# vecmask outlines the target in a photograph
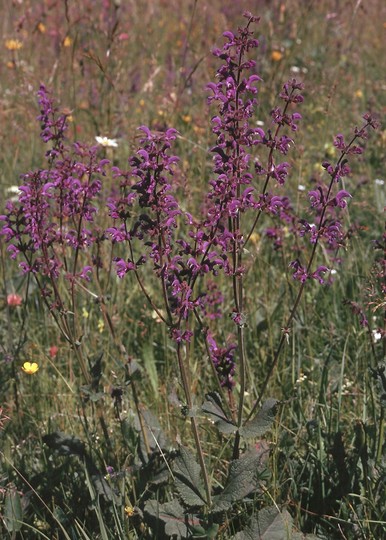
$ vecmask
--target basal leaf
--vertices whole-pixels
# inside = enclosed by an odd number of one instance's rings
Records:
[[[236,534],[231,540],[292,540],[292,519],[287,511],[281,512],[275,507],[267,507],[258,512],[257,516],[252,519],[250,524],[242,531]]]
[[[106,480],[103,475],[99,474],[95,474],[91,476],[91,478],[94,487],[97,494],[104,497],[108,501],[113,502],[118,505],[122,504],[121,500],[121,496],[119,492],[111,488],[109,484]]]
[[[230,465],[228,478],[222,493],[214,497],[214,511],[225,511],[231,507],[233,503],[242,499],[257,490],[260,479],[260,466],[261,458],[260,454],[255,451],[251,451],[240,458],[231,462]]]
[[[43,436],[43,442],[50,448],[57,451],[62,455],[77,455],[83,457],[86,452],[84,443],[77,437],[72,435],[67,434],[59,431],[54,432],[50,433]]]
[[[278,400],[270,398],[263,403],[261,408],[253,418],[243,426],[239,430],[241,436],[245,438],[250,438],[259,437],[263,436],[266,432],[272,425],[274,421],[277,411]]]
[[[237,427],[228,417],[222,406],[222,401],[220,395],[216,392],[211,392],[205,395],[206,399],[202,407],[202,411],[207,414],[210,418],[215,424],[219,431],[225,434],[231,434],[236,432]]]
[[[260,535],[261,540],[279,540],[290,539],[292,535],[292,518],[289,513],[285,510],[281,512],[275,507],[269,507],[261,510],[258,514],[258,519]]]
[[[325,537],[322,538],[322,537],[314,535],[315,534],[304,534],[300,532],[294,532],[291,537],[291,540],[325,540]]]
[[[4,510],[4,521],[6,529],[10,532],[16,532],[21,530],[22,524],[23,515],[20,496],[16,489],[12,489],[7,492],[5,499]]]
[[[191,531],[196,528],[200,529],[201,525],[199,519],[191,515],[187,515],[182,507],[176,499],[164,504],[160,504],[155,500],[150,500],[146,502],[144,510],[146,521],[152,526],[153,532],[157,534],[156,538],[164,538],[161,534],[162,529],[164,529],[165,534],[171,537],[179,539],[191,538],[192,536]]]
[[[143,463],[147,463],[149,458],[147,454],[147,446],[151,452],[156,452],[157,454],[160,450],[165,451],[169,448],[170,444],[168,439],[161,427],[157,418],[151,411],[143,408],[140,412],[141,415],[142,425],[144,429],[148,445],[145,444],[144,435],[141,429],[141,423],[138,417],[135,420],[136,428],[139,433],[140,439],[140,443],[138,451],[140,459]]]
[[[173,471],[175,479],[175,484],[184,503],[188,506],[201,506],[205,504],[204,487],[200,475],[200,468],[195,459],[195,457],[192,452],[181,445],[179,454],[174,463]]]

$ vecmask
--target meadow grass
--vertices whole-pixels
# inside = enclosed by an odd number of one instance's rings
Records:
[[[352,197],[333,199],[316,213],[307,193],[336,180],[323,161],[334,165],[346,157],[335,137],[341,132],[348,143],[366,111],[382,117],[386,108],[383,49],[386,13],[382,2],[250,2],[100,1],[96,10],[94,2],[9,2],[2,5],[1,118],[0,192],[4,201],[19,195],[8,188],[26,183],[26,172],[65,170],[58,165],[63,139],[71,159],[87,165],[109,160],[89,176],[103,181],[94,201],[93,240],[89,250],[53,245],[63,265],[57,276],[22,271],[7,249],[12,239],[1,236],[0,386],[0,529],[3,538],[242,538],[380,539],[386,534],[384,414],[386,388],[384,187],[386,134],[382,124],[363,142],[364,154],[348,156],[351,171],[338,185]],[[304,103],[290,105],[303,116],[296,131],[280,126],[292,140],[286,160],[292,165],[284,183],[270,179],[274,195],[292,202],[288,217],[265,210],[252,231],[257,206],[243,220],[245,247],[237,241],[238,213],[226,218],[235,239],[228,253],[232,268],[195,278],[189,265],[172,267],[178,283],[161,279],[154,248],[141,242],[147,230],[141,213],[170,218],[170,209],[147,201],[143,185],[135,191],[145,199],[133,213],[141,233],[127,243],[113,242],[106,230],[119,224],[105,205],[127,189],[124,172],[134,167],[151,175],[143,163],[127,164],[140,146],[153,144],[158,161],[178,154],[172,194],[179,203],[175,229],[168,224],[155,247],[176,249],[175,238],[189,239],[188,212],[198,222],[212,206],[205,196],[215,176],[213,169],[216,141],[210,119],[219,113],[217,103],[207,104],[207,86],[222,63],[210,50],[223,47],[222,32],[246,25],[245,8],[261,18],[259,24],[250,23],[260,46],[250,52],[261,80],[250,127],[275,134],[270,111],[279,105],[283,84],[292,77],[304,83]],[[320,241],[315,252],[307,234],[300,234],[299,218],[311,225],[332,207],[344,230],[339,251]],[[37,94],[43,83],[68,126],[62,141],[54,125],[55,138],[42,143]],[[210,298],[203,308],[198,304],[182,317],[181,284],[189,282],[197,298]],[[271,163],[270,147],[266,142],[246,149],[258,163]],[[58,219],[55,230],[67,234],[70,224],[85,225],[77,217]],[[207,233],[220,255],[219,220]],[[304,282],[294,260],[312,261]],[[119,263],[129,259],[138,264],[119,278]],[[179,132],[168,136],[173,150],[160,150],[170,127]],[[88,145],[76,154],[70,145],[76,140]],[[90,265],[91,282],[77,274]],[[137,130],[138,126],[149,126],[154,136]],[[241,143],[233,156],[234,163],[244,148]],[[137,263],[145,252],[149,262]],[[256,172],[253,182],[264,183]],[[99,145],[94,137],[108,138]]]

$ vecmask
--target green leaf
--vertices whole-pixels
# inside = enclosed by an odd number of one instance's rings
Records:
[[[272,425],[274,421],[277,411],[278,400],[269,398],[263,404],[261,408],[253,418],[243,426],[239,430],[241,436],[245,438],[250,438],[259,437],[263,436],[266,432]]]
[[[200,468],[196,461],[193,453],[185,447],[181,446],[179,455],[174,462],[173,471],[175,479],[175,484],[183,501],[188,507],[197,506],[201,506],[205,504],[204,487],[200,475]]]
[[[215,424],[219,431],[225,434],[231,434],[237,432],[237,427],[232,421],[228,419],[227,415],[224,410],[222,405],[222,401],[220,395],[216,392],[211,392],[205,395],[206,399],[202,407],[202,411],[207,414],[210,418]]]
[[[165,451],[169,449],[170,443],[167,437],[162,429],[156,416],[149,410],[143,408],[140,412],[141,418],[150,452],[160,453],[160,450]],[[138,415],[135,419],[135,424],[140,437],[140,444],[138,449],[140,460],[147,464],[149,458],[147,455],[145,442],[144,440],[144,436],[141,430],[141,423]]]
[[[156,534],[157,532],[157,538],[163,538],[160,527],[163,526],[166,535],[175,537],[178,539],[192,538],[191,530],[196,528],[200,529],[201,525],[199,519],[196,517],[191,515],[187,515],[182,507],[176,499],[164,504],[160,504],[155,500],[150,500],[146,502],[144,510],[146,522],[148,522]]]
[[[23,515],[20,496],[16,490],[17,489],[10,489],[6,494],[5,500],[4,511],[4,521],[6,529],[10,532],[15,532],[20,531],[22,525]]]
[[[81,457],[85,456],[85,446],[83,442],[78,438],[72,435],[69,435],[59,431],[57,431],[43,436],[43,442],[50,448],[58,451],[62,455],[77,455]]]
[[[291,537],[291,540],[322,540],[326,538],[324,536],[322,539],[322,537],[314,535],[315,534],[304,534],[300,532],[294,532]]]
[[[219,528],[219,524],[214,523],[208,529],[207,528],[205,532],[207,540],[209,540],[217,538],[217,536]]]
[[[287,511],[281,512],[275,507],[267,507],[258,512],[257,516],[253,518],[249,526],[245,529],[234,536],[232,540],[292,540],[292,519],[290,515]]]
[[[245,497],[257,490],[260,481],[261,475],[260,471],[261,455],[255,451],[251,451],[240,458],[231,462],[230,465],[228,478],[222,493],[213,498],[215,512],[224,511],[228,510],[234,503],[241,500]]]
[[[108,482],[105,479],[103,475],[99,474],[94,474],[91,476],[91,480],[93,483],[93,485],[97,494],[104,497],[108,501],[112,502],[117,505],[122,505],[121,495],[119,492],[115,492],[110,486]]]
[[[257,516],[253,517],[250,524],[242,531],[233,536],[231,540],[318,540],[318,537],[293,531],[293,521],[291,516],[287,510],[280,512],[277,507],[267,507],[259,511]]]
[[[102,359],[104,354],[105,353],[101,352],[94,355],[88,359],[90,372],[91,376],[91,387],[92,391],[91,394],[97,394],[99,389],[99,385],[102,375]]]

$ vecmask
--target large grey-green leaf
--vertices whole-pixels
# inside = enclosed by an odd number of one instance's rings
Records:
[[[145,463],[147,463],[149,458],[147,454],[147,446],[151,452],[159,452],[160,450],[165,451],[170,447],[170,443],[166,435],[162,429],[156,416],[149,410],[143,408],[140,412],[142,423],[147,441],[147,445],[145,444],[144,435],[141,429],[141,423],[139,417],[136,418],[135,423],[140,436],[139,455],[140,459]]]
[[[144,510],[145,516],[158,537],[162,538],[159,527],[159,523],[161,520],[166,535],[179,539],[192,538],[192,530],[196,530],[201,531],[202,528],[200,524],[199,519],[191,515],[187,515],[182,507],[176,499],[164,504],[160,504],[155,500],[150,500],[146,502]]]
[[[263,436],[266,432],[272,425],[276,415],[277,411],[278,400],[269,398],[263,404],[261,408],[253,418],[242,427],[241,427],[239,431],[241,436],[245,438],[250,438],[259,437]]]
[[[60,431],[56,431],[51,433],[50,433],[43,436],[43,441],[48,447],[57,451],[62,455],[76,455],[82,457],[86,454],[84,443],[76,436],[67,434]]]
[[[287,511],[281,512],[275,507],[267,507],[258,512],[257,516],[253,518],[249,526],[245,529],[234,536],[231,540],[291,540],[292,523],[292,519]]]
[[[175,484],[184,503],[188,506],[201,506],[205,504],[204,486],[203,485],[200,474],[200,468],[196,461],[193,453],[185,447],[181,446],[179,455],[174,462],[173,471],[175,479]]]
[[[251,451],[240,458],[231,462],[230,465],[228,478],[223,491],[218,495],[213,498],[214,505],[213,509],[215,512],[220,511],[225,511],[230,508],[233,503],[242,499],[248,495],[256,491],[258,487],[260,478],[260,471],[261,455],[255,451]]]
[[[6,529],[10,532],[16,532],[20,530],[22,526],[23,515],[20,496],[16,489],[10,489],[7,493],[5,498],[4,513],[4,521]]]
[[[202,411],[207,414],[221,432],[225,434],[231,434],[236,432],[237,427],[227,416],[222,405],[222,401],[220,395],[216,392],[211,392],[205,395],[206,399],[202,407]]]
[[[242,531],[233,536],[231,540],[317,540],[317,537],[313,535],[308,535],[293,531],[293,520],[287,510],[280,511],[275,507],[267,507],[258,512],[257,516],[253,517],[250,524]]]

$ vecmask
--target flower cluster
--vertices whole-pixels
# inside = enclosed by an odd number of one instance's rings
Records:
[[[250,209],[258,216],[263,212],[276,217],[288,224],[293,221],[292,210],[288,197],[273,193],[269,189],[270,179],[278,186],[284,185],[290,170],[290,163],[276,159],[276,154],[286,156],[294,139],[281,132],[284,127],[296,132],[301,115],[293,108],[304,101],[301,92],[303,84],[293,79],[285,83],[279,96],[284,102],[283,108],[276,107],[270,112],[274,129],[264,130],[260,127],[253,127],[251,120],[257,104],[258,84],[262,79],[254,72],[255,60],[245,60],[245,53],[258,46],[258,40],[253,37],[250,25],[259,19],[246,12],[247,23],[244,28],[239,28],[237,36],[230,32],[223,33],[227,40],[222,49],[215,49],[214,54],[224,62],[217,71],[217,83],[210,83],[208,87],[212,94],[209,98],[210,103],[215,102],[219,103],[219,115],[212,117],[213,131],[217,138],[216,144],[212,149],[214,156],[214,171],[217,176],[210,183],[210,189],[207,199],[207,217],[203,225],[209,230],[206,236],[214,246],[221,250],[223,256],[232,251],[241,251],[244,240],[240,225],[240,215]],[[266,163],[253,156],[254,149],[258,146],[267,148],[268,155]],[[225,262],[223,268],[236,274],[242,270],[233,263],[232,271]],[[259,190],[254,181],[255,177],[264,179],[264,183]],[[275,235],[276,248],[280,247],[280,228]]]
[[[331,254],[331,258],[337,263],[336,254],[340,247],[344,246],[347,233],[344,229],[340,214],[347,206],[348,200],[352,198],[351,194],[345,189],[339,189],[339,184],[343,178],[350,175],[350,170],[346,156],[362,154],[363,148],[355,143],[359,140],[366,140],[369,128],[376,129],[377,123],[373,116],[367,114],[363,116],[364,122],[361,128],[356,128],[350,142],[346,143],[342,134],[338,134],[334,140],[334,146],[340,150],[340,156],[335,166],[325,160],[323,167],[331,179],[326,186],[322,183],[308,193],[311,209],[314,215],[314,224],[304,219],[299,220],[298,232],[301,237],[306,236],[315,247],[319,242],[323,244],[326,252]],[[303,283],[308,279],[315,279],[322,283],[326,281],[320,276],[328,270],[326,266],[319,266],[315,271],[311,271],[312,256],[311,261],[305,266],[297,259],[290,263],[290,267],[294,269],[293,278]]]
[[[234,342],[225,347],[219,347],[216,342],[212,334],[209,331],[206,337],[210,353],[211,359],[218,375],[221,386],[224,387],[231,391],[235,383],[233,377],[235,373],[235,361],[234,357],[237,346]]]
[[[101,178],[104,174],[104,169],[108,161],[97,159],[96,149],[76,143],[71,147],[67,146],[64,136],[67,127],[66,116],[61,115],[57,116],[57,109],[45,87],[41,86],[38,93],[41,112],[38,118],[42,126],[41,138],[52,146],[46,155],[50,166],[46,169],[41,169],[23,175],[17,199],[9,200],[6,205],[6,213],[0,217],[5,223],[0,231],[8,244],[8,251],[12,258],[22,257],[20,265],[24,273],[30,272],[47,276],[51,279],[57,279],[62,271],[69,280],[75,277],[87,279],[92,267],[77,268],[78,252],[89,248],[95,242],[97,233],[92,226],[97,208],[96,199],[101,189]]]
[[[218,102],[220,113],[212,118],[212,129],[217,138],[216,144],[212,149],[214,156],[214,172],[217,176],[210,183],[207,205],[207,216],[204,224],[216,238],[215,244],[220,245],[226,254],[230,244],[235,242],[240,243],[242,240],[237,231],[229,231],[227,225],[228,218],[236,218],[239,213],[255,206],[253,195],[254,189],[251,185],[253,177],[250,171],[251,154],[247,150],[263,141],[265,134],[260,127],[251,127],[250,122],[257,102],[255,97],[258,92],[257,84],[261,79],[256,73],[246,74],[255,67],[255,60],[245,60],[245,53],[258,46],[258,40],[253,37],[253,33],[250,29],[250,24],[258,19],[247,14],[248,24],[235,35],[231,32],[224,32],[226,41],[221,49],[215,49],[212,53],[224,62],[217,71],[218,82],[206,85],[212,94],[208,99],[209,103]]]
[[[129,241],[135,238],[142,240],[146,238],[148,249],[148,254],[161,273],[170,260],[172,249],[172,232],[177,226],[177,220],[181,212],[177,202],[171,192],[171,187],[169,176],[173,176],[173,168],[178,158],[167,153],[177,135],[176,130],[170,129],[160,134],[153,134],[147,127],[143,126],[139,129],[145,134],[140,140],[141,148],[128,160],[131,167],[130,172],[124,172],[117,168],[114,169],[116,179],[121,178],[120,186],[121,192],[119,197],[111,197],[108,202],[109,214],[114,220],[118,220],[117,226],[109,227],[106,232],[115,243]],[[123,277],[126,272],[133,270],[146,259],[143,255],[139,261],[119,258],[115,260],[119,277]],[[131,221],[132,209],[136,202],[142,212]]]
[[[63,114],[58,114],[58,110],[50,96],[45,85],[41,85],[38,94],[38,101],[40,108],[40,114],[37,118],[41,124],[41,138],[46,143],[50,142],[52,144],[52,148],[47,151],[46,155],[49,160],[54,159],[64,151],[64,136],[68,126],[67,119],[69,115]]]

